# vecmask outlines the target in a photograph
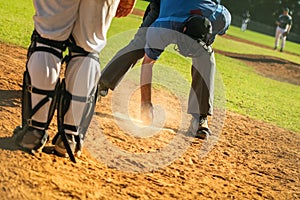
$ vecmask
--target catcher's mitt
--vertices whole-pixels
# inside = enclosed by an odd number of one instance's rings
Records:
[[[132,12],[136,2],[136,0],[120,0],[120,3],[119,3],[115,17],[124,17],[128,15]]]
[[[285,37],[289,34],[288,33],[287,31],[283,33],[282,36]]]

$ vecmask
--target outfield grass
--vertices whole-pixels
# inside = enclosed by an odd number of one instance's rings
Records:
[[[0,2],[0,25],[1,29],[0,34],[0,40],[8,43],[17,44],[27,48],[30,42],[29,38],[33,30],[33,26],[32,17],[34,13],[32,1],[24,0],[4,0]]]
[[[149,3],[149,1],[141,0],[137,0],[135,7],[136,8],[141,10],[145,10]]]
[[[256,119],[263,120],[287,129],[300,132],[300,87],[290,84],[277,81],[258,75],[253,68],[240,61],[222,55],[216,54],[217,68],[219,74],[221,74],[226,90],[227,109]],[[19,45],[23,47],[27,47],[30,41],[30,37],[33,26],[32,20],[33,10],[32,2],[25,0],[8,0],[0,2],[0,24],[2,28],[0,30],[0,41]],[[119,19],[115,18],[108,33],[108,43],[101,55],[101,65],[104,66],[113,55],[117,51],[129,42],[141,22],[141,17],[130,15],[129,17]],[[252,54],[274,56],[293,61],[300,64],[300,57],[283,53],[276,52],[267,49],[230,40],[219,36],[214,44],[214,48],[225,51],[246,54]],[[190,62],[186,59],[176,55],[176,57],[172,51],[164,53],[158,63],[164,65],[171,66],[179,72],[185,78],[190,82]],[[268,36],[249,31],[241,32],[238,27],[231,26],[229,30],[228,34],[260,43],[271,47],[274,41],[273,37]],[[292,42],[287,42],[286,50],[299,54],[300,45]],[[136,6],[142,9],[148,4],[148,2],[139,0]],[[119,37],[120,38],[116,43],[115,39]]]
[[[269,122],[285,128],[299,132],[300,130],[300,100],[300,87],[295,85],[281,82],[260,76],[256,73],[254,68],[248,66],[244,63],[222,55],[217,55],[216,57],[218,69],[221,72],[226,90],[227,108],[230,110],[253,117],[253,118]]]

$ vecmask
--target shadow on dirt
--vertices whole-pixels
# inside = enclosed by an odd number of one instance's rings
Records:
[[[1,138],[0,136],[0,149],[15,151],[17,150],[21,150],[19,146],[17,144],[16,146],[15,139],[12,135],[12,137],[5,137]]]
[[[22,93],[22,91],[20,90],[0,90],[0,106],[19,107],[18,106],[20,105],[20,101]]]

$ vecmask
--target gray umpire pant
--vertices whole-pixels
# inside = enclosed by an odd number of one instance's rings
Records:
[[[213,115],[214,86],[214,79],[216,66],[214,52],[208,53],[209,52],[201,54],[200,56],[191,59],[193,64],[191,71],[192,79],[191,87],[189,96],[188,107],[188,113],[192,115],[196,118],[198,118],[202,115]]]
[[[199,120],[200,115],[213,115],[214,85],[214,81],[215,69],[216,67],[214,53],[211,46],[206,46],[197,42],[186,35],[179,32],[184,24],[179,22],[158,22],[156,21],[151,28],[148,28],[147,36],[147,42],[145,50],[148,57],[157,60],[160,55],[169,44],[178,44],[179,53],[186,56],[192,57],[192,80],[188,103],[188,108],[187,112]],[[188,50],[187,54],[184,50]]]

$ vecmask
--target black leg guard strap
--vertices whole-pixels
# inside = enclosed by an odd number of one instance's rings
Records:
[[[57,140],[59,135],[61,136],[63,142],[67,152],[72,162],[76,163],[76,160],[68,142],[65,131],[64,122],[64,117],[66,113],[69,108],[70,104],[70,97],[67,96],[67,93],[65,87],[65,80],[63,79],[61,84],[60,91],[60,95],[58,105],[58,116],[57,114],[58,120],[58,133],[53,139],[52,143],[55,144]]]

